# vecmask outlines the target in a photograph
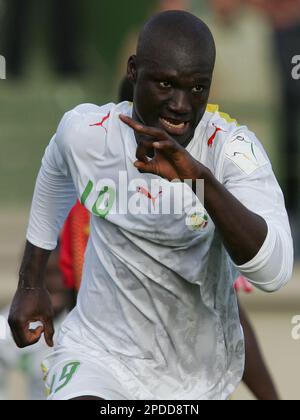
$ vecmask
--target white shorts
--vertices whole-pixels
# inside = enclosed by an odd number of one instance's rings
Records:
[[[78,351],[71,351],[67,348],[61,347],[57,350],[43,362],[42,367],[44,375],[47,396],[49,400],[68,400],[82,396],[91,396],[98,397],[105,400],[128,400],[130,397],[119,382],[109,371],[106,367],[95,358],[86,355]]]

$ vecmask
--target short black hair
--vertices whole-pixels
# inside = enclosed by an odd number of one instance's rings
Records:
[[[153,53],[159,49],[161,54],[165,53],[161,48],[162,44],[173,46],[187,50],[192,54],[205,54],[207,61],[211,66],[213,71],[216,55],[216,49],[213,36],[207,25],[200,19],[191,13],[184,11],[172,11],[174,10],[160,13],[155,15],[146,22],[140,33],[136,53],[138,62],[153,58]]]

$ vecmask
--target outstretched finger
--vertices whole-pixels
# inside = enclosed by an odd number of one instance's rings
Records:
[[[165,141],[156,141],[152,143],[152,147],[155,149],[171,153],[175,153],[179,151],[179,147],[181,147],[173,140],[167,140]]]
[[[162,130],[158,128],[150,127],[144,125],[127,116],[120,114],[119,118],[120,117],[121,121],[128,125],[130,127],[135,131],[140,134],[146,135],[159,140],[166,140],[168,139],[168,135]]]

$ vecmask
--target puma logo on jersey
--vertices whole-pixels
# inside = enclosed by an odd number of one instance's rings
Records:
[[[152,196],[150,192],[148,191],[143,187],[137,187],[137,192],[143,194],[141,195],[145,195],[148,199],[152,201],[154,207],[155,207],[155,203],[158,197],[162,194],[162,190],[160,190],[156,197]]]
[[[100,122],[93,124],[90,125],[90,127],[92,127],[96,126],[101,127],[107,132],[107,128],[106,127],[105,128],[103,124],[108,120],[110,116],[110,111]]]
[[[212,147],[216,138],[217,134],[221,131],[226,131],[218,127],[213,124],[214,128],[215,126],[215,131],[211,137],[209,138],[208,143],[208,147]]]

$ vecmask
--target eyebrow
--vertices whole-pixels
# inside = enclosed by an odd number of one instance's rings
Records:
[[[153,78],[163,80],[168,80],[172,81],[173,80],[177,80],[177,76],[176,71],[167,71],[166,69],[165,73],[163,70],[153,70],[149,69],[147,72],[148,74],[150,73]],[[188,75],[185,77],[191,78],[196,83],[210,83],[211,80],[210,80],[209,76],[205,75],[200,75],[199,73],[195,73],[195,74]]]

